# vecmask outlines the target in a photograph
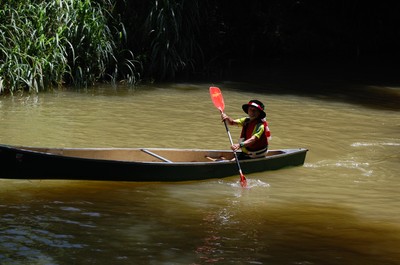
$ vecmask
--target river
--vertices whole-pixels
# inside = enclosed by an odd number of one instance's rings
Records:
[[[235,118],[244,115],[240,106],[252,98],[264,101],[272,135],[270,149],[303,147],[309,149],[304,166],[246,175],[250,189],[241,189],[238,176],[214,180],[173,183],[118,182],[51,180],[22,180],[0,179],[0,264],[274,264],[377,264],[394,265],[400,263],[400,144],[399,87],[367,86],[350,90],[337,83],[321,84],[330,90],[298,93],[294,90],[285,90],[266,84],[262,86],[248,83],[227,82],[212,84],[187,84],[143,85],[136,88],[115,87],[104,85],[85,90],[61,90],[33,95],[0,96],[0,142],[4,144],[61,147],[152,147],[228,149],[229,141],[218,111],[211,102],[207,87],[212,85],[219,86],[224,96],[227,114]],[[235,140],[240,133],[239,128],[230,128]]]

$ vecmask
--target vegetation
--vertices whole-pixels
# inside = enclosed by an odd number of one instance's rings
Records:
[[[0,23],[0,93],[4,91],[27,90],[37,92],[55,86],[60,86],[65,82],[78,86],[85,86],[90,85],[103,78],[110,77],[114,82],[120,73],[130,83],[134,83],[138,80],[137,62],[133,60],[133,55],[122,48],[123,40],[126,36],[123,26],[114,19],[112,15],[113,4],[105,0],[100,2],[92,2],[88,0],[65,0],[49,1],[23,0],[19,1],[9,1],[0,5],[0,16],[5,23]]]
[[[188,69],[192,71],[196,69],[195,64],[194,55],[202,52],[197,40],[199,32],[200,18],[199,7],[197,1],[182,1],[156,0],[150,11],[145,23],[145,32],[147,35],[144,40],[149,48],[147,52],[148,56],[148,60],[146,60],[147,68],[151,73],[157,75],[160,79],[175,78],[176,73],[184,71]]]
[[[272,62],[293,58],[308,61],[313,58],[321,60],[327,57],[360,60],[385,53],[395,61],[398,57],[399,37],[397,7],[382,3],[370,3],[353,0],[342,2],[334,0],[320,1],[277,0],[257,0],[244,3],[239,1],[201,0],[161,0],[139,1],[115,0],[9,0],[0,2],[0,16],[2,20],[0,27],[0,94],[20,90],[38,91],[66,84],[76,86],[89,86],[99,81],[118,82],[122,80],[130,84],[135,84],[141,80],[174,81],[181,79],[221,77],[231,69],[264,66]]]

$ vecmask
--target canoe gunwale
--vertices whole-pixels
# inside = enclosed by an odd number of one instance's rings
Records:
[[[205,153],[204,157],[211,157],[210,153],[220,154],[221,153],[227,153],[231,154],[232,150],[221,150],[215,149],[211,150],[205,149],[188,149],[166,148],[116,148],[112,147],[100,148],[44,148],[40,147],[18,146],[0,145],[0,149],[2,147],[10,148],[20,152],[33,153],[51,156],[80,159],[85,160],[112,161],[120,163],[134,163],[166,164],[168,165],[175,164],[183,165],[188,164],[203,164],[226,163],[236,164],[234,160],[230,159],[214,161],[189,161],[183,162],[171,161],[166,158],[161,156],[156,153],[157,151],[188,152],[194,152]],[[65,155],[58,151],[64,151],[62,150],[75,151],[139,151],[139,150],[149,155],[158,156],[165,159],[166,161],[149,161],[132,161],[124,160],[102,159]],[[240,163],[248,163],[270,159],[276,159],[293,153],[302,152],[306,152],[309,150],[305,148],[295,148],[291,149],[285,149],[269,150],[265,157],[256,158],[244,160],[240,160]],[[55,150],[59,152],[53,152],[40,151],[41,149],[46,150]],[[215,158],[219,158],[221,156],[215,156]]]

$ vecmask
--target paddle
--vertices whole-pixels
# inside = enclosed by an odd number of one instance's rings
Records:
[[[225,106],[224,101],[222,94],[222,93],[218,87],[210,87],[210,94],[212,101],[216,108],[220,110],[221,113],[225,112],[224,111]],[[236,151],[233,151],[240,175],[240,182],[242,187],[246,187],[247,186],[247,182],[245,177],[242,172],[240,164],[237,156]],[[231,145],[233,145],[232,137],[231,136],[226,120],[224,120],[224,124],[230,141]]]

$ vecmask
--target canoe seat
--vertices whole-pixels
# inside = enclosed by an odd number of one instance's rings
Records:
[[[161,160],[168,163],[172,163],[173,162],[165,158],[150,151],[146,149],[142,149],[140,150],[148,154]]]

